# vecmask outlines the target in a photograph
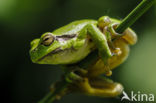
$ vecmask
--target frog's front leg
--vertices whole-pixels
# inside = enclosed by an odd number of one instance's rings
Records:
[[[108,60],[111,56],[112,58],[112,54],[108,45],[107,40],[105,36],[99,29],[96,25],[92,24],[88,24],[80,31],[80,35],[79,33],[77,40],[80,41],[85,39],[82,38],[87,38],[87,35],[89,35],[91,39],[97,48],[98,48],[99,54],[104,63],[106,67],[105,72],[107,76],[110,76],[112,73],[109,67]]]

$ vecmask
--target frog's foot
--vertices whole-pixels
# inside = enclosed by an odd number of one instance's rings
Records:
[[[74,69],[68,73],[67,74],[65,77],[66,77],[66,81],[72,83],[78,82],[79,81],[83,81],[83,77],[87,75],[88,71],[85,70],[80,68],[75,68],[77,69]]]
[[[127,28],[124,32],[120,34],[115,31],[115,30],[119,24],[120,23],[114,23],[110,24],[110,25],[105,27],[103,32],[108,34],[108,32],[111,36],[111,40],[114,40],[120,38],[124,39],[125,41],[126,42],[131,45],[134,45],[137,41],[137,36],[135,32],[129,28]]]
[[[119,49],[121,48],[118,48],[114,47],[113,42],[111,46],[110,45],[112,56],[112,57],[115,56],[120,56],[122,53],[123,52]],[[104,62],[105,66],[105,75],[107,76],[111,76],[112,74],[112,72],[110,66],[109,61],[105,61],[107,62]]]
[[[107,27],[106,28],[109,33],[110,31],[111,37],[112,40],[122,36],[122,34],[117,33],[115,30],[119,24],[120,23],[113,23],[111,24]]]
[[[114,82],[105,78],[93,78],[87,79],[89,78],[84,78],[84,81],[83,81],[78,84],[80,89],[82,93],[92,96],[107,97],[115,97],[121,94],[123,90],[123,86],[122,85],[118,83],[114,83]]]
[[[86,76],[88,72],[87,70],[83,69],[77,67],[77,69],[74,69],[72,72],[76,75],[78,75],[82,77]]]
[[[70,83],[73,83],[78,81],[82,81],[83,79],[83,78],[73,72],[68,73],[65,77],[65,80]]]
[[[106,72],[105,75],[107,76],[111,76],[112,75],[112,71],[110,70]]]
[[[112,56],[120,56],[122,52],[120,49],[121,48],[112,48]]]

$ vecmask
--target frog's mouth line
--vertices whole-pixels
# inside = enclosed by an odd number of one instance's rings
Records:
[[[65,50],[63,50],[59,47],[60,48],[56,48],[56,49],[49,53],[37,60],[38,62],[42,60],[48,56],[52,55],[59,52],[63,51]]]

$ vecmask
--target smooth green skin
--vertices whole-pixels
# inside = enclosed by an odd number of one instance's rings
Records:
[[[31,58],[34,63],[45,64],[71,64],[76,63],[82,60],[83,59],[91,52],[95,49],[97,48],[99,50],[99,54],[103,61],[106,63],[108,58],[112,56],[112,55],[108,46],[106,37],[103,34],[99,29],[97,26],[98,25],[98,21],[92,20],[81,20],[79,21],[75,21],[52,32],[53,37],[54,36],[69,35],[76,34],[78,35],[74,38],[67,40],[63,41],[59,41],[55,40],[50,46],[45,46],[41,44],[42,40],[42,38],[48,33],[44,33],[41,37],[40,39],[36,39],[31,42],[31,47],[30,54]],[[62,51],[55,53],[51,55],[47,55],[56,49],[60,47]],[[93,42],[89,42],[88,37],[89,36]],[[115,19],[111,19],[112,21],[116,21]],[[44,59],[40,59],[43,57],[44,57]],[[99,21],[101,19],[100,17]],[[103,18],[106,16],[102,17]]]
[[[104,18],[108,18],[107,16],[102,16],[98,21],[94,20],[85,20],[75,21],[69,24],[51,32],[44,33],[41,37],[32,41],[31,44],[30,54],[31,58],[34,63],[43,64],[65,64],[65,65],[77,63],[83,59],[89,54],[97,48],[99,52],[99,56],[107,66],[107,62],[110,57],[112,57],[112,54],[110,49],[108,45],[108,40],[110,40],[111,39],[109,33],[107,33],[107,38],[101,31],[99,26],[103,26],[103,22],[108,21]],[[108,81],[107,80],[97,81],[98,85],[100,81],[102,86],[105,85],[110,86],[107,88],[94,88],[90,86],[90,84],[86,78],[85,81],[81,84],[82,83],[79,84],[81,89],[85,89],[84,95],[85,94],[106,97],[113,97],[118,95],[122,92],[123,88],[121,84]],[[43,45],[43,38],[50,33],[53,37],[57,38],[60,36],[67,35],[71,35],[75,34],[76,36],[72,38],[68,39],[61,38],[57,39],[56,39],[48,46]],[[68,74],[73,74],[68,76],[67,79],[69,79],[66,81],[71,82],[75,78],[79,80],[80,79],[81,81],[81,77],[79,75],[75,74],[74,75],[72,71]],[[118,23],[119,23],[119,21],[115,19],[109,18],[111,20],[111,23],[109,27],[111,27],[111,24]],[[59,47],[59,51],[56,52],[56,51]],[[81,70],[84,68],[80,69]]]

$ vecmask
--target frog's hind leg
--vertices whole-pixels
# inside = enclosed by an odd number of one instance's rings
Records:
[[[123,92],[123,87],[122,85],[118,83],[114,83],[114,82],[105,78],[96,78],[92,79],[84,78],[84,81],[79,83],[79,88],[80,88],[82,93],[92,96],[107,97],[115,97],[119,95]]]

